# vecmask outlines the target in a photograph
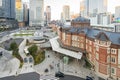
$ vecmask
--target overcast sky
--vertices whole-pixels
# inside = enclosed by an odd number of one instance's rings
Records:
[[[60,19],[60,13],[61,15],[63,5],[69,5],[70,7],[70,12],[79,13],[80,11],[80,1],[82,0],[44,0],[44,8],[45,10],[47,5],[51,6],[52,19]],[[114,13],[115,11],[115,6],[120,6],[120,0],[108,0],[108,12]],[[22,0],[25,1],[30,1],[28,0]]]

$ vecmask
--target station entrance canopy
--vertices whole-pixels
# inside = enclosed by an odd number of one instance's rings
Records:
[[[50,40],[50,41],[53,51],[55,51],[63,54],[77,59],[81,59],[83,54],[84,53],[71,51],[70,50],[62,48],[63,47],[60,47],[58,40],[57,42],[58,37],[56,37],[51,39]]]

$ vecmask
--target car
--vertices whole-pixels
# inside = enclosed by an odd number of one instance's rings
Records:
[[[86,80],[93,80],[92,77],[86,76]]]
[[[64,73],[63,73],[59,71],[56,73],[55,72],[55,77],[64,77]]]
[[[46,68],[44,72],[49,72],[48,68],[47,70]]]

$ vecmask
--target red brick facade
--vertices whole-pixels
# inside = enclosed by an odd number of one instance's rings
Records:
[[[74,32],[70,32],[68,31],[72,28],[59,28],[59,32],[58,30],[59,37],[63,45],[76,48],[79,49],[83,52],[85,52],[86,56],[91,63],[92,63],[94,67],[93,67],[96,72],[99,73],[100,73],[106,76],[111,76],[115,78],[120,78],[120,56],[119,58],[120,54],[120,45],[114,44],[109,40],[109,36],[108,36],[103,32],[99,32],[99,34],[98,35],[94,34],[95,36],[95,38],[94,38],[87,36],[85,32],[84,31],[78,32],[80,33]],[[87,26],[90,26],[90,23],[86,23],[82,22],[78,23],[79,22],[71,22],[71,25],[75,27],[81,27],[83,28]],[[104,37],[102,41],[101,37]],[[119,64],[118,62],[119,60]]]
[[[111,46],[111,42],[109,41],[102,41],[97,39],[93,39],[88,37],[83,33],[78,33],[80,34],[65,32],[64,28],[63,31],[62,29],[59,33],[61,34],[59,36],[61,41],[62,41],[64,45],[69,46],[76,47],[82,50],[83,51],[85,51],[89,54],[86,54],[87,57],[93,65],[96,72],[101,73],[105,75],[110,75],[109,73],[110,73],[109,66],[110,66],[116,69],[115,75],[113,75],[113,76],[118,77],[120,77],[120,65],[118,68],[118,49],[117,47],[113,47]],[[113,63],[111,62],[110,64],[110,56],[113,57],[111,56],[115,57],[116,61],[115,59],[115,63]],[[114,53],[111,52],[113,50],[111,49],[116,49],[116,52]],[[75,38],[77,39],[74,39],[73,41],[72,37],[74,36],[78,36],[76,37],[78,38],[74,37]],[[109,50],[110,52],[108,52],[108,50],[109,48],[111,50]],[[83,46],[80,45],[83,44]],[[115,44],[114,46],[116,46]],[[97,62],[97,66],[96,64]],[[113,60],[114,62],[114,59]],[[112,73],[111,75],[112,76]]]

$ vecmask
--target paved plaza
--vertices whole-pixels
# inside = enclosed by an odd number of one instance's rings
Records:
[[[74,58],[72,58],[72,62],[71,60],[68,64],[64,64],[63,62],[63,58],[61,58],[62,55],[66,56],[66,55],[59,53],[57,53],[52,50],[47,50],[46,48],[45,53],[45,60],[40,64],[36,65],[32,67],[31,67],[29,63],[27,64],[23,64],[23,67],[14,71],[14,75],[13,73],[11,74],[12,73],[5,74],[7,73],[3,74],[4,76],[5,77],[5,76],[7,77],[5,78],[0,78],[0,80],[26,80],[29,78],[29,80],[39,80],[39,76],[53,76],[53,77],[55,76],[55,72],[59,71],[63,72],[63,73],[68,76],[64,76],[66,77],[59,79],[62,80],[83,80],[87,77],[85,76],[94,76],[94,80],[99,80],[101,79],[97,79],[99,78],[94,74],[91,75],[91,70],[84,68],[83,64],[84,65],[85,64],[84,60],[80,59],[78,60]],[[24,40],[20,43],[19,47],[19,51],[20,55],[23,59],[27,57],[25,53],[24,54],[24,50],[26,47],[26,39],[30,39],[31,37],[27,36],[29,37],[22,37]],[[54,32],[48,32],[46,31],[45,35],[48,36],[48,39],[51,39],[57,36],[56,35]],[[20,37],[14,37],[14,36],[10,34],[8,37],[4,36],[4,38],[0,41],[2,42],[8,40],[6,39],[14,38],[12,39],[17,38],[22,38]],[[47,42],[42,44],[38,44],[39,47],[50,47],[51,45],[49,41]],[[45,72],[45,69],[48,69],[48,72]],[[31,76],[36,76],[32,78],[31,77]],[[11,77],[8,77],[6,76],[10,76]],[[59,68],[58,66],[59,63]],[[2,72],[4,73],[4,71]],[[2,73],[1,74],[2,76]],[[74,77],[75,76],[77,77]]]

